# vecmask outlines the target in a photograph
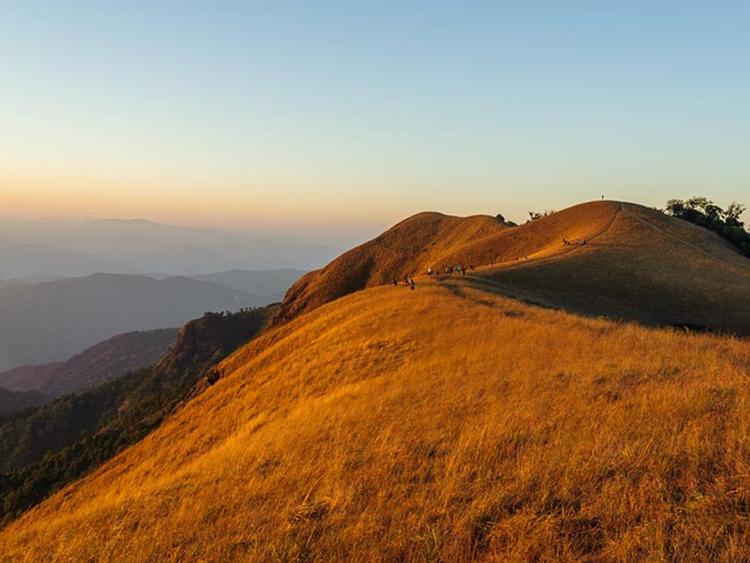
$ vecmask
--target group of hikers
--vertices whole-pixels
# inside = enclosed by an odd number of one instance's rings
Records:
[[[442,272],[446,275],[451,275],[456,274],[465,275],[467,271],[472,271],[476,269],[474,265],[465,266],[460,263],[452,267],[448,265],[444,266]],[[428,276],[436,275],[440,275],[440,272],[433,270],[431,266],[427,271]]]
[[[579,245],[586,245],[586,239],[578,239],[570,240],[563,237],[562,240],[564,246]]]
[[[455,266],[446,265],[442,270],[442,274],[449,275],[458,274],[465,276],[467,271],[473,271],[477,268],[472,264],[465,266],[459,263]],[[391,283],[395,286],[402,285],[407,286],[414,290],[416,286],[413,278],[409,276],[405,276],[400,282],[394,277]],[[570,246],[587,245],[586,239],[575,239],[571,240],[563,237],[562,242],[564,246]],[[426,272],[428,276],[441,275],[440,271],[433,270],[430,266]],[[514,261],[524,260],[528,260],[528,256],[516,257]],[[499,260],[496,258],[491,259],[491,267]]]
[[[460,274],[460,275],[465,276],[467,271],[473,271],[477,268],[473,264],[466,266],[458,264],[452,267],[447,265],[443,268],[442,272],[446,275]],[[410,287],[410,289],[414,290],[416,286],[414,279],[410,276],[406,276],[399,281],[396,277],[392,279],[392,285],[397,286],[401,285]],[[431,267],[429,267],[426,272],[428,276],[440,275],[440,272],[435,270]]]
[[[405,276],[401,281],[401,285],[408,286],[409,286],[411,290],[414,290],[416,286],[413,278],[409,276]],[[395,287],[396,286],[400,285],[398,280],[395,278],[393,278],[392,283]]]

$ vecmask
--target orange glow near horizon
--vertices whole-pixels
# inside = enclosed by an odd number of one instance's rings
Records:
[[[281,190],[274,199],[251,190],[217,193],[207,189],[175,186],[158,188],[144,187],[138,188],[119,186],[110,182],[99,182],[88,179],[70,183],[70,187],[43,187],[44,182],[17,180],[0,184],[0,218],[36,219],[47,217],[75,220],[95,218],[144,219],[178,225],[238,229],[285,230],[283,229],[342,231],[386,226],[400,219],[399,211],[373,201],[363,201],[363,205],[354,205],[343,201],[335,202],[318,197],[314,191],[286,195]],[[86,187],[94,183],[111,186],[107,188]]]

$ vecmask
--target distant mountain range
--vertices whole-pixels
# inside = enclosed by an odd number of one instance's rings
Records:
[[[265,303],[265,299],[211,282],[182,277],[176,277],[159,280],[143,276],[103,274],[96,274],[85,277],[65,279],[35,284],[14,284],[0,288],[0,371],[24,365],[64,360],[88,347],[118,334],[136,330],[175,327],[208,311],[236,310]]]
[[[282,300],[287,289],[305,274],[304,270],[286,268],[282,269],[257,271],[251,270],[241,270],[237,269],[223,272],[190,276],[198,280],[212,282],[233,289],[248,293],[259,300],[258,305],[265,305]]]
[[[16,396],[19,403],[14,409],[0,407],[0,412],[12,410],[16,410],[27,403],[33,404],[69,393],[77,392],[94,387],[108,380],[116,378],[128,372],[152,365],[167,351],[177,335],[177,330],[172,328],[132,332],[118,335],[93,346],[63,362],[24,366],[0,373],[0,391],[5,390],[18,393],[29,393],[28,397]]]
[[[56,220],[18,221],[19,220],[0,220],[0,279],[12,278],[37,280],[58,277],[82,276],[98,272],[141,274],[160,272],[169,275],[195,274],[236,269],[266,270],[287,267],[310,269],[325,263],[341,250],[333,246],[287,240],[277,235],[247,232],[172,226],[141,220],[93,220],[76,222]]]

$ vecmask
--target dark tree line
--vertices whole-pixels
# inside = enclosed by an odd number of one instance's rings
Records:
[[[738,202],[732,202],[726,210],[716,205],[710,200],[704,197],[693,197],[686,200],[674,199],[669,200],[664,211],[668,214],[711,230],[715,232],[734,245],[746,256],[750,257],[750,233],[746,230],[743,222],[740,218],[746,207]]]

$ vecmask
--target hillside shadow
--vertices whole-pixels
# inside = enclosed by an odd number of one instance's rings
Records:
[[[731,330],[711,324],[711,318],[698,322],[677,305],[662,300],[660,306],[648,301],[641,305],[631,295],[614,293],[609,295],[598,292],[596,287],[586,287],[578,286],[574,292],[563,285],[557,288],[543,287],[541,283],[536,287],[527,280],[517,279],[513,274],[517,270],[503,270],[496,272],[486,272],[461,278],[451,278],[438,280],[439,285],[459,297],[507,314],[507,308],[497,302],[470,294],[467,289],[477,290],[515,300],[524,304],[548,310],[560,310],[588,318],[605,318],[617,322],[635,322],[642,325],[659,328],[671,328],[692,333],[711,333],[746,338],[749,331]]]

